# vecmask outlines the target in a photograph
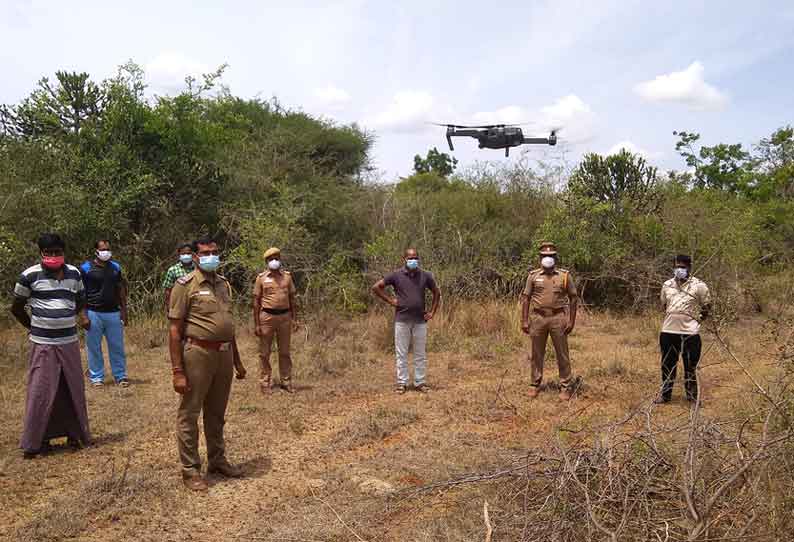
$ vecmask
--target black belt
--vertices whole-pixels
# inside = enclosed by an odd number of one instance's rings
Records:
[[[262,308],[262,311],[272,315],[282,315],[287,313],[291,310],[289,309],[280,309]]]

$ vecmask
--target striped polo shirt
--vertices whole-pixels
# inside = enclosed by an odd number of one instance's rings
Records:
[[[79,271],[76,267],[65,264],[63,280],[57,280],[54,273],[47,271],[38,264],[25,270],[20,276],[14,288],[14,294],[19,298],[27,299],[31,308],[31,321],[30,340],[36,344],[57,345],[68,344],[78,340],[76,316],[78,303],[84,303],[84,288]]]

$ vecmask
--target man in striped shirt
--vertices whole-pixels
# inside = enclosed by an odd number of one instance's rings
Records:
[[[85,293],[79,270],[63,261],[65,245],[59,234],[45,233],[37,240],[42,261],[22,272],[14,288],[14,299],[11,310],[18,321],[30,331],[29,338],[31,342],[23,433],[20,445],[27,459],[48,449],[50,439],[66,436],[71,446],[78,447],[90,443],[90,437],[77,326],[87,329],[90,325],[85,310]],[[26,305],[30,305],[30,316],[25,309]]]

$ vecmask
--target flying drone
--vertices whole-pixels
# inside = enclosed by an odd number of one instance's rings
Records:
[[[505,156],[509,156],[510,147],[515,147],[525,144],[541,144],[553,146],[557,143],[557,129],[552,129],[548,137],[524,137],[520,124],[500,124],[471,126],[432,123],[446,128],[446,137],[451,151],[454,151],[452,137],[467,136],[477,139],[479,148],[500,149],[505,149]]]

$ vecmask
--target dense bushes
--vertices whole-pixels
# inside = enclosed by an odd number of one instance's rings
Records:
[[[58,230],[67,237],[72,261],[88,257],[96,237],[109,237],[132,282],[133,306],[139,311],[159,307],[158,284],[178,242],[205,232],[221,238],[228,277],[243,291],[262,266],[261,254],[269,245],[281,246],[307,306],[325,305],[342,311],[366,309],[369,283],[398,264],[403,247],[414,244],[448,295],[474,298],[517,295],[529,267],[534,265],[539,240],[556,240],[565,266],[573,268],[588,302],[617,307],[638,307],[655,298],[660,282],[669,275],[671,255],[679,251],[693,254],[701,275],[737,299],[748,298],[762,308],[766,278],[786,268],[794,243],[794,130],[782,128],[749,152],[737,144],[698,148],[699,134],[680,132],[677,146],[690,170],[664,174],[629,152],[611,156],[586,155],[572,171],[550,163],[481,164],[455,173],[456,161],[435,149],[414,159],[416,173],[392,185],[369,180],[368,154],[373,138],[355,125],[341,126],[281,107],[277,101],[243,100],[217,85],[222,69],[199,82],[192,79],[178,96],[146,98],[141,69],[129,63],[113,78],[96,85],[84,74],[58,73],[56,82],[43,80],[27,100],[0,108],[0,285],[6,297],[19,270],[36,259],[35,238],[43,230]]]

